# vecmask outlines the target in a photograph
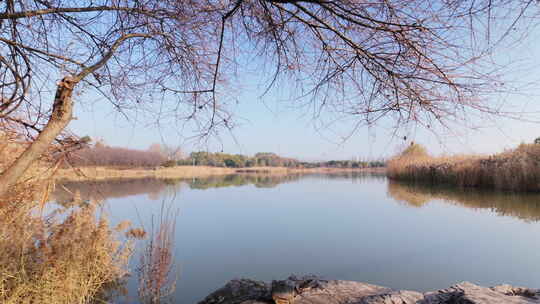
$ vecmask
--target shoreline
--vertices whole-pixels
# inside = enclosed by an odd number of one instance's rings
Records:
[[[296,174],[335,173],[353,172],[376,173],[386,173],[386,168],[298,168],[276,167],[260,167],[232,168],[201,166],[178,166],[170,168],[128,168],[124,169],[118,168],[96,167],[88,167],[65,169],[58,169],[54,177],[56,181],[93,181],[119,179],[141,179],[146,178],[167,179],[190,178],[196,178],[236,174],[256,174],[273,175]]]
[[[334,280],[325,280],[315,276],[296,277],[292,274],[288,279],[268,282],[245,279],[233,279],[203,299],[199,304],[234,303],[267,304],[273,303],[302,304],[322,303],[333,304],[358,303],[367,304],[388,304],[392,303],[411,304],[440,304],[459,303],[482,304],[529,304],[540,303],[540,290],[523,287],[517,287],[509,285],[501,285],[490,287],[484,287],[468,282],[462,282],[451,286],[447,288],[434,291],[421,292],[406,290],[396,290],[382,286],[356,281]]]

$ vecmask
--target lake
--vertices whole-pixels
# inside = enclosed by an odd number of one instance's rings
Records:
[[[149,232],[158,230],[161,213],[169,213],[168,220],[177,212],[173,239],[176,288],[170,299],[175,303],[196,303],[231,279],[244,277],[261,280],[283,279],[292,274],[314,274],[330,279],[356,280],[398,289],[425,291],[445,288],[457,282],[467,281],[486,286],[505,283],[536,288],[540,286],[540,194],[518,194],[416,185],[394,182],[378,174],[344,173],[336,174],[266,176],[244,174],[201,179],[167,180],[151,179],[81,183],[65,183],[57,188],[54,197],[59,204],[69,205],[74,192],[79,192],[82,199],[99,199],[112,224],[127,220]],[[137,303],[137,275],[133,274],[127,282],[127,294],[116,299],[116,303]],[[138,241],[131,268],[136,270],[146,241]]]

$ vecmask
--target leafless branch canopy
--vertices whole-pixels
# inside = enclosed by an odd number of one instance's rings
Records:
[[[371,124],[383,117],[392,117],[397,127],[412,122],[428,126],[459,118],[470,109],[490,113],[497,112],[480,97],[502,86],[493,68],[483,59],[493,44],[481,41],[495,35],[490,32],[491,25],[512,11],[518,21],[537,2],[521,0],[449,0],[431,1],[409,0],[233,0],[6,0],[0,2],[0,119],[20,126],[30,134],[38,134],[49,118],[55,82],[67,74],[84,84],[77,89],[102,95],[121,111],[136,108],[158,108],[162,115],[173,114],[175,119],[197,121],[205,134],[219,127],[231,127],[231,118],[226,106],[227,84],[235,80],[235,67],[250,59],[271,69],[266,78],[271,86],[289,82],[295,95],[310,103],[321,113],[327,111],[353,116],[363,123]]]

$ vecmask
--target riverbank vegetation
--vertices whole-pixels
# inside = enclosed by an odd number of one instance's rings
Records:
[[[36,166],[28,170],[21,181],[0,196],[0,276],[0,303],[11,304],[40,303],[106,303],[123,287],[129,259],[132,251],[132,244],[124,235],[131,226],[126,222],[113,228],[109,223],[106,214],[101,212],[98,200],[83,200],[79,197],[72,197],[70,204],[65,206],[49,203],[54,187],[53,181],[44,177],[42,168]],[[0,171],[3,170],[21,154],[26,146],[23,138],[4,128],[0,133]],[[51,154],[47,153],[40,158],[40,163],[50,164]]]
[[[234,168],[271,167],[302,168],[376,168],[385,166],[384,160],[335,160],[316,162],[301,161],[294,158],[285,157],[269,152],[259,152],[253,156],[215,152],[216,153],[202,151],[192,152],[187,156],[183,156],[179,149],[170,149],[155,143],[146,150],[131,149],[120,147],[112,147],[100,142],[86,145],[82,149],[72,152],[66,165],[76,167],[104,167],[127,168],[157,167],[194,166],[211,167]]]
[[[540,144],[534,143],[532,144],[522,144],[515,148],[494,155],[477,155],[433,156],[429,155],[425,148],[418,144],[412,144],[398,155],[388,161],[387,176],[393,179],[432,183],[433,184],[447,184],[465,187],[479,187],[515,191],[540,191]]]
[[[186,158],[175,162],[171,160],[165,164],[168,166],[190,166],[188,165],[238,168],[265,167],[305,168],[377,168],[386,166],[384,160],[375,160],[371,161],[365,160],[361,161],[357,160],[335,160],[316,162],[311,162],[301,161],[293,158],[283,157],[271,152],[257,153],[253,156],[236,154],[201,152],[193,152]]]
[[[106,145],[98,141],[96,144],[86,146],[83,148],[70,154],[68,164],[75,167],[98,166],[131,167],[154,167],[159,166],[167,160],[166,156],[162,153],[153,149],[145,150],[130,149],[121,147],[114,147]]]
[[[114,228],[110,227],[106,216],[97,214],[96,203],[80,203],[78,207],[66,209],[60,208],[48,213],[49,208],[44,207],[43,189],[38,183],[32,182],[20,185],[0,198],[0,277],[0,302],[7,304],[42,303],[105,303],[122,285],[124,276],[127,272],[127,264],[131,251],[130,242],[120,243],[120,236],[130,225],[124,224]]]
[[[63,157],[62,164],[55,174],[55,178],[61,180],[88,180],[156,178],[164,179],[192,178],[236,174],[235,173],[277,174],[329,172],[339,170],[364,169],[381,169],[386,165],[383,160],[366,161],[343,160],[334,160],[322,162],[304,162],[293,158],[283,157],[273,153],[257,153],[253,156],[237,154],[202,152],[193,152],[184,158],[177,148],[174,153],[167,153],[168,149],[157,144],[153,144],[148,150],[139,150],[108,146],[101,142],[93,144],[87,144],[81,149],[71,152],[68,157]]]
[[[275,167],[261,167],[239,168],[220,167],[198,166],[176,166],[174,167],[144,168],[126,168],[104,167],[87,167],[63,169],[58,169],[55,174],[56,181],[95,181],[112,180],[135,179],[170,179],[193,178],[201,178],[237,174],[275,175],[298,174],[332,173],[356,171],[384,173],[385,167],[373,168],[329,168],[325,167],[305,168]]]

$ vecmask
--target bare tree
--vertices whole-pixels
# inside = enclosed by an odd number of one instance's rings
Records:
[[[397,126],[413,122],[427,126],[459,118],[469,109],[490,113],[497,112],[480,98],[483,93],[493,91],[499,84],[487,68],[478,65],[485,52],[469,42],[475,35],[475,17],[498,12],[514,8],[524,12],[534,1],[479,0],[430,1],[410,0],[319,0],[77,0],[8,0],[0,2],[0,120],[23,131],[33,142],[0,176],[0,194],[13,185],[32,163],[54,142],[58,145],[74,142],[61,133],[73,118],[73,106],[84,99],[78,93],[101,94],[121,111],[137,108],[147,108],[160,101],[174,114],[175,119],[196,121],[205,135],[232,124],[223,95],[225,83],[234,77],[233,69],[244,57],[254,54],[272,70],[269,88],[284,79],[295,80],[299,97],[313,105],[318,112],[331,111],[356,116],[361,124],[372,124],[382,117],[392,116]]]
[[[93,147],[86,147],[73,152],[68,165],[75,166],[102,166],[135,167],[155,167],[160,165],[167,160],[167,156],[160,152],[151,150],[145,151],[116,147],[101,147],[97,145]]]

